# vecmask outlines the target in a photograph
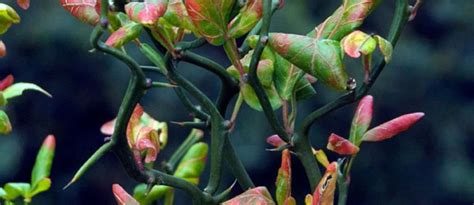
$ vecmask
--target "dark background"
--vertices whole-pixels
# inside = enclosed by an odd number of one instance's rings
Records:
[[[407,26],[396,48],[392,62],[386,68],[370,93],[375,99],[373,126],[406,113],[421,111],[427,115],[409,131],[391,140],[378,143],[364,144],[353,168],[348,204],[472,204],[474,200],[474,127],[472,123],[474,112],[473,102],[474,78],[472,71],[474,64],[474,28],[471,23],[474,18],[474,2],[470,0],[439,0],[425,2],[416,19]],[[101,125],[115,116],[128,79],[128,69],[117,60],[99,53],[89,53],[88,36],[92,28],[76,20],[60,7],[57,0],[32,0],[29,11],[22,11],[15,5],[22,18],[21,24],[15,25],[2,38],[8,48],[8,56],[0,60],[0,77],[12,73],[18,81],[37,83],[53,94],[52,100],[37,93],[28,93],[12,101],[6,108],[14,127],[12,135],[0,137],[0,184],[13,181],[28,181],[37,150],[46,135],[52,133],[57,136],[57,152],[52,171],[53,186],[51,190],[34,198],[33,204],[114,204],[111,188],[111,183],[120,183],[131,192],[134,184],[113,155],[108,154],[77,183],[66,190],[61,190],[78,168],[103,142],[104,136],[98,131]],[[273,191],[276,174],[280,163],[279,154],[266,151],[265,137],[272,134],[262,114],[254,111],[245,106],[238,119],[237,129],[231,139],[250,174],[258,185],[266,185]],[[337,7],[340,1],[306,1],[287,1],[284,9],[276,14],[272,24],[272,31],[305,34],[319,23]],[[142,102],[146,110],[156,118],[163,121],[188,119],[187,115],[172,90],[157,89],[149,92]],[[330,114],[313,126],[311,136],[314,147],[324,147],[329,133],[334,132],[347,137],[355,104]],[[392,14],[393,1],[385,1],[375,13],[371,15],[362,29],[367,32],[386,34]],[[180,71],[214,98],[219,85],[217,78],[198,68],[182,63]],[[337,94],[318,84],[316,88],[319,94],[310,100],[301,103],[299,109],[300,116],[336,98]],[[301,203],[308,190],[306,179],[299,163],[294,159],[294,194]],[[160,161],[169,155],[171,150],[182,141],[189,130],[170,125],[170,147],[160,155]],[[225,65],[229,64],[221,50],[211,47],[206,47],[198,51]],[[361,68],[357,61],[347,59],[348,72],[359,75]],[[184,194],[176,200],[178,204],[190,204]],[[142,63],[148,63],[131,48],[132,53]],[[233,180],[229,174],[224,183],[230,185]],[[1,1],[13,5],[13,1]]]

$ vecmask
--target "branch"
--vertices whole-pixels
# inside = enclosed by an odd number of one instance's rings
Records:
[[[263,87],[257,76],[257,68],[259,60],[268,39],[268,35],[271,18],[271,8],[272,4],[271,0],[264,0],[263,5],[263,21],[258,44],[254,51],[249,68],[249,83],[254,90],[257,96],[265,114],[273,130],[286,142],[290,142],[290,138],[276,117],[274,113],[271,105]]]
[[[330,112],[359,100],[366,95],[377,79],[380,74],[383,70],[386,64],[383,57],[376,66],[372,70],[369,81],[358,89],[355,93],[348,93],[340,97],[336,100],[330,103],[329,103],[308,115],[304,120],[299,130],[303,135],[308,135],[310,127],[316,120]],[[387,38],[391,43],[395,47],[401,33],[408,20],[408,15],[409,13],[407,0],[397,0],[394,17],[392,21],[391,27]]]

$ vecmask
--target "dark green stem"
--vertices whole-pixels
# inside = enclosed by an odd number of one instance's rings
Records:
[[[225,159],[231,171],[236,178],[242,190],[247,190],[250,188],[256,187],[255,186],[247,172],[243,164],[236,154],[233,146],[228,137],[227,137],[225,141],[225,149],[224,156],[225,154]]]
[[[271,18],[271,0],[264,0],[263,5],[264,9],[263,19],[263,23],[260,34],[259,41],[252,57],[251,62],[249,66],[249,83],[254,90],[257,96],[265,114],[273,130],[286,142],[290,142],[290,138],[283,127],[278,120],[274,113],[271,105],[263,87],[257,76],[257,68],[259,60],[268,39],[268,35]]]
[[[168,67],[169,77],[171,81],[175,82],[189,93],[202,105],[205,110],[209,113],[211,122],[211,146],[210,172],[209,181],[207,186],[205,190],[208,193],[213,194],[217,190],[219,183],[221,179],[222,167],[222,154],[224,146],[225,136],[228,131],[227,126],[224,119],[220,114],[218,109],[214,105],[212,101],[203,93],[191,83],[175,71],[174,65],[169,65]]]

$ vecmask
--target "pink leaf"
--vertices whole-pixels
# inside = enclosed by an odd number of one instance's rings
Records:
[[[115,197],[118,205],[139,205],[138,201],[137,201],[129,194],[118,184],[113,184],[112,186],[112,190]]]
[[[112,47],[117,48],[121,47],[127,43],[138,38],[142,30],[142,26],[140,24],[133,22],[131,22],[121,27],[110,35],[108,39],[106,40],[105,44]]]
[[[286,144],[286,142],[285,142],[277,135],[273,135],[269,137],[266,140],[267,143],[275,147],[280,147]]]
[[[11,74],[9,75],[2,80],[0,82],[0,91],[3,91],[4,90],[13,84],[14,80],[13,74],[12,76]]]
[[[146,25],[153,25],[157,23],[159,18],[165,13],[167,7],[167,3],[161,0],[145,0],[145,2],[132,2],[128,3],[125,7],[125,10],[130,19],[138,23]]]
[[[157,131],[149,127],[143,127],[139,132],[137,137],[135,141],[136,141],[135,146],[133,149],[140,152],[145,152],[145,163],[149,163],[155,161],[160,150],[160,144]]]
[[[95,25],[98,23],[99,19],[99,13],[97,10],[97,4],[98,4],[97,0],[60,0],[60,3],[62,7],[68,11],[75,17],[81,21],[87,23],[91,25]]]
[[[30,0],[17,0],[17,3],[22,9],[27,10],[29,8],[30,4]]]
[[[403,115],[399,117],[384,123],[368,131],[363,137],[362,141],[371,141],[373,142],[385,140],[391,138],[396,135],[408,129],[420,119],[424,116],[424,113],[418,112],[419,113],[414,113]]]
[[[353,144],[348,140],[339,136],[336,134],[332,133],[329,138],[327,146],[327,150],[328,149],[337,153],[341,155],[351,155],[356,154],[359,150],[359,148]]]
[[[355,112],[352,122],[352,124],[350,132],[350,141],[356,145],[359,145],[362,137],[368,129],[370,125],[372,119],[373,107],[373,98],[371,95],[367,95],[361,99]]]
[[[252,189],[251,189],[237,196],[230,200],[223,203],[221,204],[224,205],[272,205],[276,205],[275,204],[272,199],[271,196],[266,187],[257,187]]]

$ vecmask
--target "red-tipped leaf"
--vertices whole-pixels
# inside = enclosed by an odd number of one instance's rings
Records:
[[[0,91],[2,91],[9,87],[10,86],[14,83],[14,79],[13,75],[9,74],[9,75],[0,81]]]
[[[288,143],[286,143],[286,142],[282,140],[279,136],[275,134],[276,135],[273,135],[267,138],[266,141],[269,144],[275,147],[280,147]]]
[[[316,188],[314,192],[312,201],[312,205],[333,205],[334,201],[334,194],[335,192],[338,173],[338,166],[337,162],[332,162],[327,168],[325,173],[320,182]]]
[[[138,201],[137,201],[129,194],[118,184],[113,184],[112,186],[112,190],[118,205],[139,205]]]
[[[281,166],[278,171],[278,174],[276,182],[276,192],[275,192],[277,204],[282,205],[284,205],[286,200],[290,198],[291,196],[291,155],[289,150],[285,148],[282,152]]]
[[[152,26],[157,23],[159,18],[165,13],[167,6],[167,1],[159,0],[146,0],[143,2],[132,2],[128,3],[125,7],[125,10],[127,14],[130,18],[132,20],[143,25]]]
[[[327,149],[328,149],[341,155],[351,155],[356,154],[359,150],[359,148],[353,144],[348,140],[339,136],[339,135],[332,133],[329,138],[328,140]]]
[[[414,113],[403,115],[399,117],[384,123],[368,131],[363,137],[362,141],[369,141],[374,142],[389,139],[398,134],[405,131],[413,125],[424,116],[424,113],[418,112],[419,113]]]
[[[29,8],[30,4],[30,0],[17,0],[17,3],[22,9],[27,10]]]
[[[95,25],[98,23],[99,19],[99,12],[97,11],[97,7],[98,3],[97,0],[60,0],[60,3],[62,7],[68,11],[75,17],[81,21],[87,23],[91,25]]]
[[[354,117],[353,118],[350,132],[350,136],[349,138],[351,142],[358,146],[360,144],[362,137],[368,129],[370,125],[372,119],[373,107],[373,98],[371,95],[367,95],[361,99],[355,111]]]

